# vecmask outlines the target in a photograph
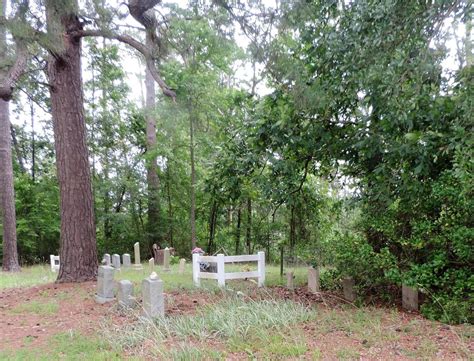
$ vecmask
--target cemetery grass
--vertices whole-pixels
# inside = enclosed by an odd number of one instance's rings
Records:
[[[95,283],[73,284],[53,284],[55,276],[46,266],[25,267],[22,273],[12,275],[1,273],[0,283],[0,360],[48,360],[52,359],[83,360],[161,359],[166,360],[233,359],[237,360],[258,359],[375,359],[470,359],[474,351],[474,328],[468,325],[450,326],[427,320],[415,313],[405,313],[397,307],[368,306],[364,307],[344,302],[337,293],[308,294],[305,287],[306,268],[295,268],[295,284],[299,287],[293,292],[284,289],[278,266],[267,266],[267,289],[258,289],[254,281],[232,281],[225,292],[217,288],[214,281],[204,279],[200,290],[192,286],[191,265],[187,263],[185,275],[177,274],[177,265],[172,265],[172,272],[164,273],[157,270],[164,282],[167,295],[167,317],[152,324],[138,317],[139,311],[123,311],[114,304],[99,305],[94,302]],[[150,271],[145,264],[143,270],[124,270],[116,273],[115,280],[128,279],[135,283],[135,296],[140,295],[140,282]],[[245,266],[232,266],[239,270]]]

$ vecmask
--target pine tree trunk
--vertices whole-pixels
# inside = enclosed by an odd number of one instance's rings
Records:
[[[16,220],[14,195],[13,176],[10,130],[9,111],[9,102],[0,99],[0,190],[0,202],[1,218],[3,225],[3,257],[2,270],[10,272],[20,271],[17,247]]]
[[[247,250],[248,254],[251,254],[251,238],[252,218],[252,204],[250,196],[247,200],[247,221],[246,240]]]
[[[20,271],[17,247],[16,220],[14,192],[12,156],[9,111],[9,104],[7,101],[0,99],[0,219],[3,225],[3,254],[2,269],[9,272]],[[6,55],[6,37],[5,28],[0,27],[0,64],[4,62],[3,56]],[[6,0],[0,0],[0,16],[5,16],[6,10]],[[0,73],[0,82],[5,74]]]
[[[195,162],[194,147],[195,149],[194,140],[194,123],[192,111],[192,107],[190,107],[189,117],[190,127],[190,151],[191,173],[191,190],[190,194],[191,198],[190,219],[191,231],[191,237],[192,249],[196,248],[196,235],[195,212],[195,185],[196,181],[195,168]]]
[[[238,255],[240,251],[240,245],[241,227],[241,206],[239,203],[237,211],[237,223],[236,230],[235,249],[235,254]]]
[[[86,138],[86,130],[83,109],[83,94],[81,72],[81,40],[67,36],[67,32],[80,30],[82,25],[74,14],[77,10],[77,2],[72,1],[65,5],[52,0],[46,1],[48,31],[58,45],[60,50],[51,56],[48,62],[48,75],[51,88],[51,104],[56,156],[56,163],[60,194],[61,225],[60,248],[60,269],[57,282],[82,282],[96,279],[98,267],[96,238],[90,168]]]
[[[150,247],[155,243],[160,244],[161,239],[160,234],[160,228],[159,219],[160,215],[159,198],[160,181],[158,176],[157,155],[153,153],[156,151],[157,144],[156,129],[156,119],[154,113],[156,104],[155,97],[155,82],[151,73],[147,67],[145,77],[146,99],[145,107],[146,119],[146,128],[147,162],[146,168],[147,172],[148,202],[148,211],[147,236]],[[151,39],[147,35],[147,46],[151,47],[153,45]]]

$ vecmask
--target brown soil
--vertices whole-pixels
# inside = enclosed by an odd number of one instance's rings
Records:
[[[297,288],[294,292],[281,287],[274,287],[261,292],[252,287],[245,292],[255,299],[271,297],[295,300],[313,308],[320,314],[317,319],[294,327],[295,332],[299,332],[306,340],[308,350],[303,358],[311,360],[318,349],[323,359],[335,359],[345,356],[337,354],[337,350],[346,349],[357,353],[361,359],[405,359],[418,356],[423,353],[423,347],[433,346],[435,350],[428,359],[462,359],[468,353],[474,354],[474,343],[462,341],[459,336],[459,326],[447,326],[440,323],[428,321],[415,313],[399,313],[395,318],[390,310],[382,308],[378,309],[383,316],[380,321],[380,334],[390,333],[394,337],[381,340],[363,339],[362,332],[356,333],[344,328],[344,322],[332,326],[331,322],[323,319],[335,314],[342,319],[351,315],[352,305],[341,299],[337,294],[323,293],[315,295],[307,292],[306,288]],[[94,300],[95,283],[88,282],[80,284],[51,284],[23,289],[6,289],[0,291],[0,349],[5,350],[31,349],[46,345],[48,340],[56,334],[73,331],[86,335],[95,334],[106,316],[117,325],[130,321],[119,312],[114,312],[115,304],[98,305]],[[193,314],[198,307],[218,301],[222,296],[197,292],[188,293],[176,291],[167,294],[167,315]],[[51,312],[21,308],[33,303],[42,304],[57,303],[57,311]],[[224,351],[226,349],[225,342],[210,340],[206,346]],[[248,355],[242,353],[226,354],[229,360],[247,359]],[[174,344],[173,340],[169,340],[170,345]],[[202,347],[202,341],[197,346]]]

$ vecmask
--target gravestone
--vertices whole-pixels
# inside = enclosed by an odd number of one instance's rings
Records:
[[[154,272],[154,268],[155,264],[154,262],[154,258],[150,258],[148,262],[149,264],[150,273]]]
[[[143,268],[142,267],[140,257],[140,247],[139,242],[136,242],[134,245],[134,268],[138,270]]]
[[[287,277],[287,288],[290,290],[294,290],[294,273],[290,271],[289,271],[286,273]]]
[[[120,270],[121,265],[120,256],[118,254],[114,254],[112,257],[112,265],[115,269]]]
[[[97,289],[97,293],[95,297],[96,301],[101,304],[115,300],[114,299],[114,268],[110,266],[101,266],[98,268]]]
[[[163,271],[166,272],[170,271],[170,251],[168,247],[166,247],[164,251],[163,267]]]
[[[118,301],[120,306],[125,307],[132,308],[135,304],[135,300],[133,296],[133,283],[128,280],[121,280],[118,284],[118,295],[117,293]]]
[[[308,270],[308,289],[311,293],[315,293],[320,292],[320,284],[319,269],[317,268],[309,267]]]
[[[106,266],[110,266],[111,264],[111,258],[110,254],[106,254],[108,253],[104,254],[103,261],[104,262]]]
[[[157,317],[164,316],[164,302],[163,285],[163,281],[158,278],[157,274],[154,271],[150,276],[142,281],[142,290],[143,304],[144,316],[150,319]]]
[[[160,249],[158,245],[154,244],[153,247],[153,254],[155,261],[155,265],[163,266],[164,264],[164,259],[165,249]],[[172,247],[167,248],[169,249],[170,255],[175,255],[175,249]]]
[[[58,272],[60,268],[60,256],[50,255],[51,271],[54,272]]]
[[[351,277],[346,277],[342,279],[343,287],[344,297],[347,301],[351,302],[355,301],[356,297],[356,293],[354,288],[355,286],[355,282],[353,278]]]
[[[179,269],[179,274],[183,274],[185,271],[185,267],[186,261],[183,257],[181,260],[180,258]]]
[[[131,266],[131,258],[130,254],[126,253],[127,254],[123,254],[122,257],[123,262],[123,266],[128,268],[129,267]]]
[[[405,310],[412,311],[417,311],[418,309],[418,289],[402,284],[402,306]]]

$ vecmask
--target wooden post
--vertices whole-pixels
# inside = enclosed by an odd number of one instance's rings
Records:
[[[258,271],[259,275],[258,282],[258,287],[263,287],[265,282],[265,252],[260,251],[259,253],[258,251]]]
[[[225,287],[225,263],[224,254],[218,254],[217,257],[217,274],[218,286],[221,287]]]
[[[192,263],[193,261],[193,278],[194,284],[196,287],[200,287],[200,282],[199,275],[200,271],[199,260],[199,254],[194,253],[193,256]]]

